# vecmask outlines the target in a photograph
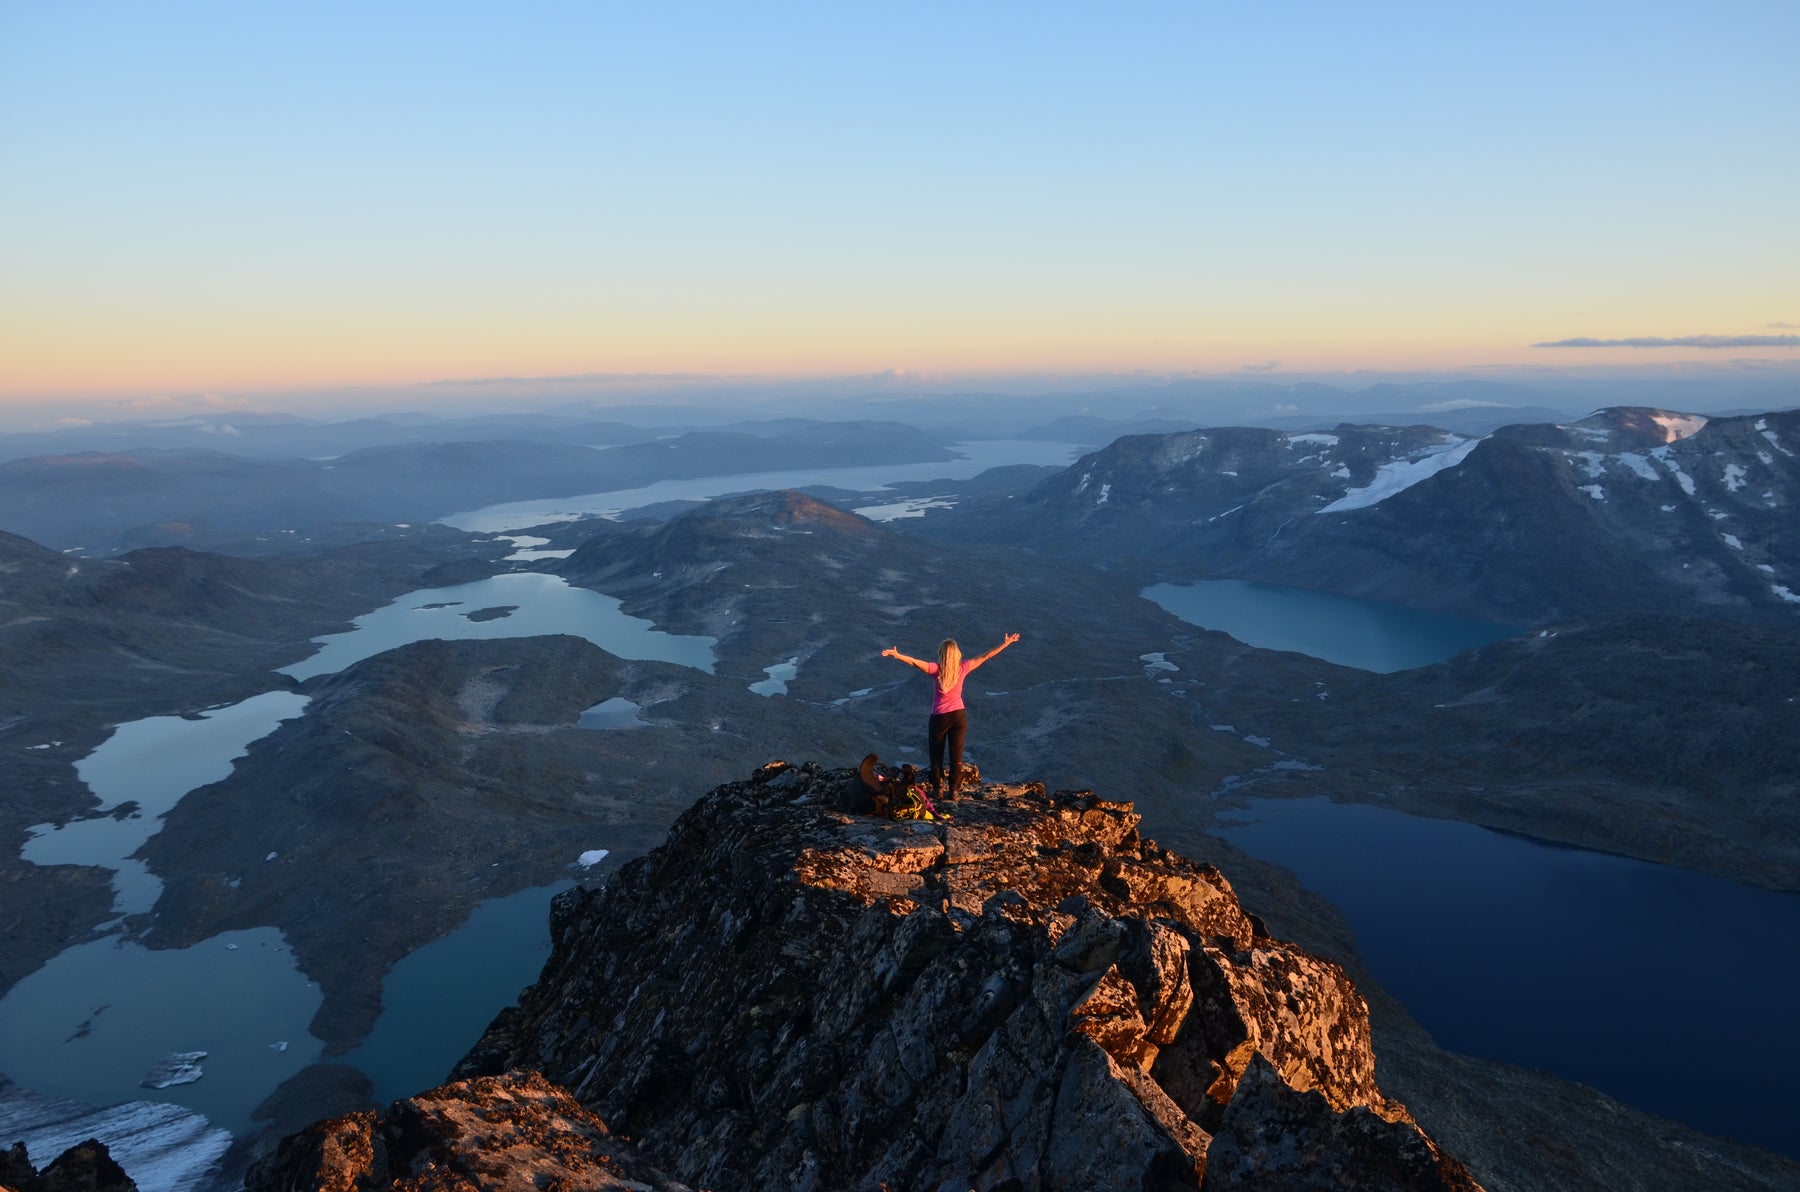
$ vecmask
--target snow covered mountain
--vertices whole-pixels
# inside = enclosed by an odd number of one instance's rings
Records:
[[[1045,481],[1022,499],[981,503],[926,522],[922,532],[965,540],[1010,541],[1107,565],[1143,567],[1171,577],[1236,577],[1286,583],[1523,623],[1627,611],[1711,611],[1783,622],[1800,617],[1800,411],[1710,419],[1659,409],[1608,408],[1571,424],[1512,425],[1478,439],[1425,427],[1341,426],[1326,435],[1229,428],[1122,438]]]

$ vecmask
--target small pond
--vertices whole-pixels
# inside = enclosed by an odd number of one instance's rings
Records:
[[[1466,824],[1319,799],[1254,801],[1219,833],[1253,856],[1284,865],[1346,914],[1372,973],[1447,1049],[1552,1072],[1641,1109],[1800,1157],[1800,1096],[1790,1075],[1800,1067],[1800,1032],[1794,1024],[1795,991],[1800,984],[1800,897],[1609,854],[1557,846]]]
[[[583,711],[578,718],[578,727],[605,730],[626,730],[649,726],[640,716],[641,708],[637,703],[622,697],[612,697]]]
[[[1384,673],[1432,664],[1466,650],[1517,635],[1516,627],[1325,592],[1239,580],[1208,580],[1185,584],[1159,583],[1143,589],[1142,595],[1179,618],[1201,628],[1222,631],[1253,647],[1301,653],[1345,666]]]
[[[788,683],[796,678],[798,669],[798,657],[763,668],[767,678],[748,685],[748,691],[766,697],[786,694]]]

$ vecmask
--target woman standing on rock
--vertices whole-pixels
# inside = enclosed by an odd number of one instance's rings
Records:
[[[993,649],[973,659],[964,659],[958,643],[950,638],[941,643],[935,663],[908,656],[891,646],[882,652],[882,657],[893,657],[935,678],[935,696],[928,722],[928,745],[933,797],[942,794],[947,752],[948,799],[957,800],[967,723],[963,694],[964,681],[970,673],[1020,639],[1020,634],[1010,633]]]

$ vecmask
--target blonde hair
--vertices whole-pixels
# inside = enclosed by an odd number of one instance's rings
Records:
[[[938,672],[935,677],[938,691],[947,693],[954,688],[960,679],[962,670],[962,654],[958,643],[953,639],[945,639],[940,645],[938,653]]]

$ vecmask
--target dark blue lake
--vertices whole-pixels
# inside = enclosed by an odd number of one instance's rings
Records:
[[[1372,973],[1447,1049],[1546,1071],[1593,1087],[1634,1107],[1800,1157],[1800,1095],[1790,1074],[1799,1069],[1800,897],[1608,854],[1557,846],[1470,825],[1321,799],[1256,801],[1220,834],[1251,855],[1283,865],[1345,912]]]
[[[550,952],[549,902],[572,882],[553,886],[532,888],[478,904],[465,925],[449,935],[418,948],[398,961],[383,982],[383,1012],[362,1044],[343,1059],[370,1076],[378,1104],[417,1093],[442,1084],[453,1065],[467,1052],[499,1010],[513,1004],[521,990],[535,981]]]
[[[1143,589],[1142,595],[1190,624],[1226,633],[1250,646],[1301,653],[1343,665],[1383,673],[1432,664],[1467,650],[1518,634],[1516,627],[1325,592],[1239,580],[1208,580],[1185,584],[1159,583]]]

